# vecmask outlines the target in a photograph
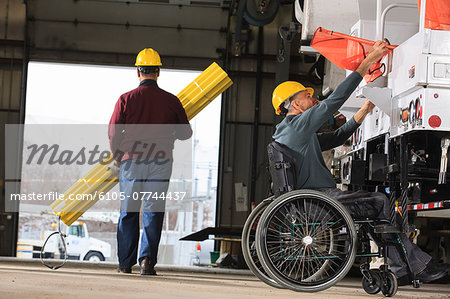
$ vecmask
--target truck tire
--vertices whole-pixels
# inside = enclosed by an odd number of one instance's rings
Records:
[[[99,252],[89,252],[84,258],[84,260],[86,260],[90,262],[96,262],[105,261],[105,259],[103,255]]]

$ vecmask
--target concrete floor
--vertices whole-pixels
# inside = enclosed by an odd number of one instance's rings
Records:
[[[204,269],[199,271],[194,267],[167,267],[161,266],[158,270],[158,276],[140,276],[137,269],[133,269],[134,274],[122,274],[115,271],[113,265],[87,265],[83,263],[71,263],[56,271],[48,269],[36,261],[32,262],[5,258],[0,258],[0,298],[114,298],[187,298],[204,299],[239,298],[333,298],[384,298],[380,294],[371,296],[365,293],[358,278],[346,278],[337,285],[319,293],[299,293],[270,287],[261,282],[247,271],[238,271],[222,269],[212,270]],[[417,289],[410,287],[400,287],[395,298],[450,298],[450,285],[426,284]]]

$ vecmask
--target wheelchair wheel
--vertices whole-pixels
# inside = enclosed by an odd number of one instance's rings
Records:
[[[384,276],[384,278],[382,273],[383,282],[382,280],[381,290],[384,296],[387,297],[391,297],[395,295],[398,289],[398,285],[396,276],[390,271],[386,271]]]
[[[258,257],[266,273],[279,284],[295,291],[317,292],[331,287],[346,275],[350,269],[354,261],[356,253],[356,231],[353,220],[343,205],[323,193],[311,190],[296,190],[285,194],[279,197],[268,206],[262,215],[256,231],[256,246]]]
[[[261,202],[252,212],[248,217],[243,228],[241,244],[244,258],[249,268],[253,273],[257,277],[265,283],[273,287],[280,288],[284,288],[268,276],[262,267],[257,255],[256,251],[255,236],[256,230],[260,217],[266,208],[271,202],[270,198]]]
[[[372,284],[364,275],[362,281],[362,286],[366,293],[371,294],[376,294],[381,291],[382,279],[379,270],[368,270],[369,274],[372,278]]]

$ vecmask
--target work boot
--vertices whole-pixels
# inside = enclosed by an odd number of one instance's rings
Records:
[[[154,269],[154,265],[150,260],[148,257],[145,257],[141,260],[140,265],[140,271],[141,275],[157,275],[155,270]]]

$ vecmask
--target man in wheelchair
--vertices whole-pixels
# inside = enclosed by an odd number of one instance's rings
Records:
[[[389,220],[391,204],[384,194],[376,192],[344,192],[337,189],[330,171],[326,166],[321,151],[331,149],[344,143],[358,127],[367,115],[373,110],[374,106],[368,99],[350,120],[334,132],[328,133],[316,133],[321,126],[340,108],[359,84],[364,75],[368,72],[370,66],[387,52],[386,43],[378,40],[374,45],[373,49],[362,62],[357,69],[344,80],[327,99],[320,102],[312,97],[313,89],[304,86],[297,82],[289,81],[279,84],[274,91],[272,100],[276,113],[286,117],[277,125],[273,138],[278,145],[289,150],[296,163],[296,184],[295,189],[310,189],[320,191],[341,202],[354,219],[366,219]],[[439,264],[431,261],[431,257],[410,241],[404,233],[396,234],[387,234],[382,234],[383,238],[395,241],[398,236],[406,254],[406,259],[409,263],[409,268],[400,252],[393,246],[388,246],[386,252],[390,268],[399,279],[399,283],[408,283],[408,267],[415,278],[423,282],[428,282],[439,279],[446,275],[449,268],[447,264]]]

